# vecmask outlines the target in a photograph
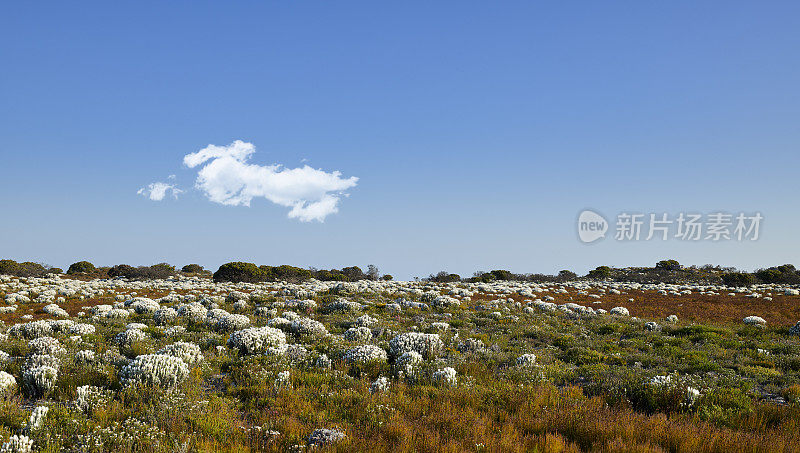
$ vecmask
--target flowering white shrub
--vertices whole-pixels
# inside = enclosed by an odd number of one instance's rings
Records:
[[[451,367],[446,367],[438,370],[433,373],[433,381],[440,385],[451,386],[455,386],[457,383],[457,374],[455,370]]]
[[[88,385],[84,385],[76,388],[76,396],[75,405],[81,410],[86,413],[90,413],[95,408],[106,406],[112,397],[112,391],[99,387]]]
[[[269,320],[267,323],[268,326],[285,331],[291,331],[293,321],[283,317],[277,317]]]
[[[343,312],[354,312],[362,310],[363,306],[357,302],[349,301],[345,299],[340,299],[336,301],[331,303],[330,303],[323,308],[326,313]]]
[[[239,350],[240,354],[253,354],[263,352],[270,347],[278,347],[284,345],[286,341],[285,333],[280,330],[269,327],[262,327],[258,328],[252,327],[236,331],[232,333],[227,343],[229,347]]]
[[[345,339],[352,342],[366,342],[372,340],[372,332],[369,328],[365,327],[353,327],[344,332],[344,337]]]
[[[131,308],[138,314],[153,313],[159,309],[160,307],[159,303],[151,299],[142,297],[137,297],[127,302],[126,301],[125,306]]]
[[[0,371],[0,392],[2,392],[11,389],[16,386],[17,382],[14,376],[4,371]]]
[[[674,315],[670,315],[666,318],[667,322],[672,323],[674,323],[673,324],[678,322],[678,316],[673,314]]]
[[[424,361],[423,356],[415,351],[407,351],[398,357],[395,361],[395,370],[400,377],[406,377],[411,379],[415,378],[419,369]]]
[[[445,308],[458,307],[462,304],[458,299],[448,296],[444,295],[440,295],[436,297],[429,301],[432,307],[437,308]]]
[[[113,306],[106,304],[101,304],[95,306],[90,309],[93,315],[99,315],[101,316],[109,311],[113,309]]]
[[[671,385],[672,381],[672,377],[669,375],[658,375],[650,379],[649,384],[657,387]]]
[[[153,354],[145,354],[137,357],[120,371],[120,376],[121,380],[124,385],[130,385],[136,383],[140,383],[159,386],[167,388],[175,386],[184,380],[189,374],[189,368],[180,358],[167,355]]]
[[[313,447],[331,445],[342,440],[346,437],[345,433],[337,429],[318,428],[314,430],[309,436],[307,442],[310,447]]]
[[[46,313],[50,315],[60,317],[69,317],[69,313],[65,310],[56,304],[51,304],[44,306],[42,310]]]
[[[250,324],[250,319],[246,315],[240,314],[229,314],[229,315],[219,320],[216,326],[216,330],[223,332],[228,332],[242,329],[246,327]]]
[[[317,308],[317,304],[314,300],[307,299],[299,301],[297,305],[298,309],[305,311],[309,311],[313,310]]]
[[[186,328],[182,326],[173,326],[166,328],[164,331],[165,336],[170,337],[174,337],[179,336],[185,333],[186,332]]]
[[[33,441],[24,435],[14,435],[10,437],[9,441],[4,443],[0,448],[0,453],[31,453],[33,445]]]
[[[182,359],[187,365],[192,366],[202,361],[204,358],[199,346],[193,343],[179,342],[181,341],[168,345],[156,352],[156,354],[167,355]]]
[[[60,367],[61,360],[58,357],[46,354],[31,354],[26,357],[24,367],[27,368],[33,368],[41,366],[48,366],[56,369],[57,371]]]
[[[25,369],[22,373],[22,378],[23,384],[30,394],[34,396],[42,396],[47,394],[54,388],[58,373],[57,369],[50,366],[43,365]]]
[[[328,369],[332,366],[332,362],[328,356],[325,354],[321,354],[317,359],[314,365],[318,368]]]
[[[111,319],[127,319],[130,315],[130,311],[120,308],[113,308],[103,314],[103,317]]]
[[[427,359],[437,356],[444,346],[438,334],[429,334],[414,332],[408,332],[396,336],[389,342],[389,350],[392,356],[396,357],[401,355],[405,352],[414,351],[420,354]]]
[[[290,327],[290,331],[296,335],[306,335],[314,337],[323,337],[328,335],[328,332],[323,323],[310,318],[303,317],[292,321]]]
[[[467,338],[467,339],[459,343],[457,347],[458,351],[466,353],[469,352],[473,353],[485,349],[485,346],[482,340],[480,339]]]
[[[66,349],[62,347],[59,341],[53,337],[45,336],[34,339],[29,342],[30,353],[33,354],[49,355],[54,356],[60,355],[66,353]]]
[[[25,431],[29,433],[35,431],[41,427],[44,422],[44,420],[49,409],[47,406],[37,406],[32,412],[29,418],[27,425],[24,427]]]
[[[193,302],[188,304],[183,304],[179,306],[177,311],[178,315],[184,318],[189,322],[195,324],[199,324],[204,322],[207,316],[208,310],[201,304],[197,302]]]
[[[254,311],[254,315],[258,317],[265,317],[269,318],[274,317],[277,313],[277,311],[268,307],[264,306],[258,306]]]
[[[300,319],[300,315],[293,311],[286,311],[280,316],[291,321],[297,320]]]
[[[450,326],[448,323],[444,322],[434,322],[432,323],[431,324],[431,328],[441,332],[445,332],[449,330]]]
[[[370,393],[379,393],[388,391],[390,386],[390,382],[388,378],[382,376],[375,380],[370,386]]]
[[[67,333],[77,335],[93,335],[96,331],[96,327],[91,324],[70,322],[65,328]]]
[[[274,388],[278,391],[286,389],[292,389],[290,371],[286,370],[279,373],[277,377],[274,382]]]
[[[621,307],[615,307],[610,310],[610,314],[620,316],[630,316],[629,311],[627,308],[623,307],[619,306]]]
[[[91,350],[83,350],[76,352],[74,359],[76,363],[89,363],[95,361],[95,352]]]
[[[9,336],[15,337],[19,337],[28,339],[32,339],[44,336],[48,336],[52,334],[53,330],[50,322],[43,320],[26,323],[13,325],[8,331]]]
[[[650,321],[652,322],[646,322],[644,326],[645,330],[650,331],[661,331],[661,327],[658,323]]]
[[[382,362],[387,362],[387,354],[384,349],[374,345],[361,345],[348,350],[343,357],[345,361],[350,362],[359,363]]]
[[[536,365],[536,356],[531,353],[527,353],[529,354],[524,354],[518,357],[516,361],[517,366],[522,367],[530,367]]]
[[[690,407],[694,405],[697,401],[701,395],[701,393],[698,389],[688,386],[687,385],[686,392],[686,397],[684,405]]]
[[[365,314],[357,318],[353,325],[355,327],[371,327],[378,324],[378,320]]]
[[[307,349],[301,345],[291,344],[286,346],[286,350],[285,348],[284,354],[288,360],[294,363],[302,361],[307,358],[309,353]]]
[[[146,334],[140,330],[136,328],[130,328],[132,329],[127,329],[117,334],[114,338],[114,343],[120,346],[130,346],[132,343],[144,340],[148,337]]]
[[[767,321],[760,317],[756,316],[748,316],[743,319],[744,324],[748,325],[761,326],[765,326]]]
[[[172,322],[177,318],[178,314],[176,310],[170,307],[161,307],[153,313],[153,318],[155,323],[159,325],[164,325],[168,324]]]

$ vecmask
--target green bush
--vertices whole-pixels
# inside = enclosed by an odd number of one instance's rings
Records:
[[[295,282],[305,281],[312,278],[312,272],[309,270],[287,265],[274,266],[276,267],[262,266],[260,268],[270,280],[277,280]]]
[[[446,283],[455,282],[459,282],[462,278],[457,274],[453,273],[449,273],[446,271],[441,271],[436,274],[430,274],[426,280],[433,282]]]
[[[13,260],[5,259],[0,261],[0,274],[11,275],[21,277],[40,277],[50,273],[56,273],[49,267],[38,263],[26,262],[19,263]]]
[[[576,365],[585,365],[601,363],[605,360],[606,356],[598,351],[583,347],[573,347],[566,351],[564,355],[564,361],[572,363]]]
[[[680,270],[681,266],[677,260],[671,259],[669,260],[664,260],[660,261],[655,265],[656,269],[671,270]]]
[[[255,283],[265,281],[269,278],[265,271],[261,269],[252,263],[240,262],[231,262],[222,265],[213,275],[214,282],[240,282]]]
[[[111,267],[107,272],[108,277],[120,277],[133,278],[136,269],[132,266],[125,264],[120,264]]]
[[[96,268],[91,262],[85,261],[80,261],[70,265],[67,271],[67,274],[88,274],[96,272]]]
[[[587,274],[588,277],[594,279],[605,279],[610,277],[611,273],[611,268],[607,266],[599,266]]]
[[[727,273],[721,276],[723,283],[727,286],[750,286],[756,283],[756,279],[752,274],[741,272],[733,272]]]
[[[106,272],[109,277],[121,277],[133,279],[164,279],[175,275],[176,271],[174,267],[166,263],[161,263],[150,266],[143,266],[135,267],[125,264],[116,265],[112,267]]]
[[[577,279],[577,275],[576,273],[569,270],[561,270],[558,274],[558,279],[561,281],[568,281]]]
[[[794,266],[790,264],[786,264],[780,266],[772,267],[765,269],[761,269],[755,272],[755,277],[763,283],[774,283],[795,284],[800,283],[800,275]]]
[[[196,264],[189,264],[187,265],[186,265],[181,268],[181,272],[186,273],[195,274],[202,273],[206,272],[202,265]]]

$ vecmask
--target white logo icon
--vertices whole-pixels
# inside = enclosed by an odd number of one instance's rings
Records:
[[[578,217],[578,234],[581,241],[585,243],[590,243],[605,237],[605,235],[608,230],[608,223],[602,215],[590,210],[583,210]]]

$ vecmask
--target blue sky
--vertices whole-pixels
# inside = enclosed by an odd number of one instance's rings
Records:
[[[0,20],[0,166],[0,256],[62,265],[85,258],[101,265],[197,262],[211,268],[232,260],[326,268],[373,263],[400,278],[423,276],[443,269],[467,275],[478,269],[506,268],[518,272],[586,271],[599,265],[648,265],[664,257],[690,264],[716,263],[748,269],[796,261],[800,149],[800,6],[795,2],[583,2],[554,4],[462,2],[304,2],[171,2],[7,4]],[[211,145],[227,146],[237,140],[254,144],[253,165],[281,164],[288,169],[305,166],[359,179],[322,223],[287,218],[288,208],[256,196],[248,207],[216,204],[194,186],[198,171],[183,165],[183,157]],[[621,212],[762,212],[761,238],[754,242],[601,242],[587,246],[576,240],[575,219],[587,207],[612,217]],[[137,194],[138,189],[171,176],[184,193],[155,202]]]

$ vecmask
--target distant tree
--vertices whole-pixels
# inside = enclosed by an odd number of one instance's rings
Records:
[[[385,281],[389,281],[393,280],[393,276],[389,274],[385,274],[380,278]]]
[[[11,275],[21,277],[40,277],[52,272],[50,267],[39,263],[29,262],[18,262],[9,259],[0,260],[0,274]]]
[[[151,266],[145,266],[137,268],[140,274],[137,278],[154,279],[165,279],[176,275],[176,271],[175,267],[167,263],[159,263]]]
[[[457,282],[461,280],[460,275],[453,273],[449,273],[443,270],[435,274],[430,274],[426,280],[433,282],[444,283]]]
[[[366,274],[370,280],[378,280],[380,276],[380,272],[377,266],[369,263],[368,268]]]
[[[272,280],[295,282],[305,281],[313,277],[313,273],[309,270],[287,265],[274,266],[276,267],[265,266],[261,266],[260,269],[265,272],[265,278]]]
[[[222,265],[213,275],[214,282],[239,282],[256,283],[266,280],[263,270],[252,263],[240,262],[231,262]]]
[[[137,269],[132,266],[125,264],[120,264],[111,267],[107,272],[108,276],[113,278],[118,277],[130,278],[134,278]]]
[[[70,265],[68,269],[67,274],[88,274],[92,273],[96,271],[96,267],[90,262],[86,261],[80,261]]]
[[[562,281],[569,281],[577,279],[577,275],[576,273],[569,270],[561,270],[558,274],[558,279]]]
[[[663,260],[656,263],[656,269],[671,270],[669,271],[676,270],[680,270],[681,266],[678,261],[673,259]]]
[[[731,273],[726,273],[721,276],[723,281],[726,286],[734,286],[738,287],[745,286],[750,286],[756,283],[755,276],[751,274],[743,272],[733,272]]]
[[[793,284],[800,283],[800,277],[794,265],[790,264],[786,264],[780,266],[772,267],[765,269],[760,269],[755,272],[755,276],[763,283],[774,283]]]
[[[494,280],[508,281],[514,279],[514,274],[507,270],[493,270],[489,272],[494,278]]]
[[[366,279],[366,276],[361,269],[357,266],[352,266],[350,267],[346,267],[341,269],[341,273],[346,277],[348,281],[357,281]]]
[[[607,266],[599,266],[587,274],[588,277],[594,279],[606,279],[610,277],[611,273],[611,268]]]
[[[196,274],[205,272],[205,270],[202,265],[196,264],[187,264],[181,268],[181,272],[185,273]]]

